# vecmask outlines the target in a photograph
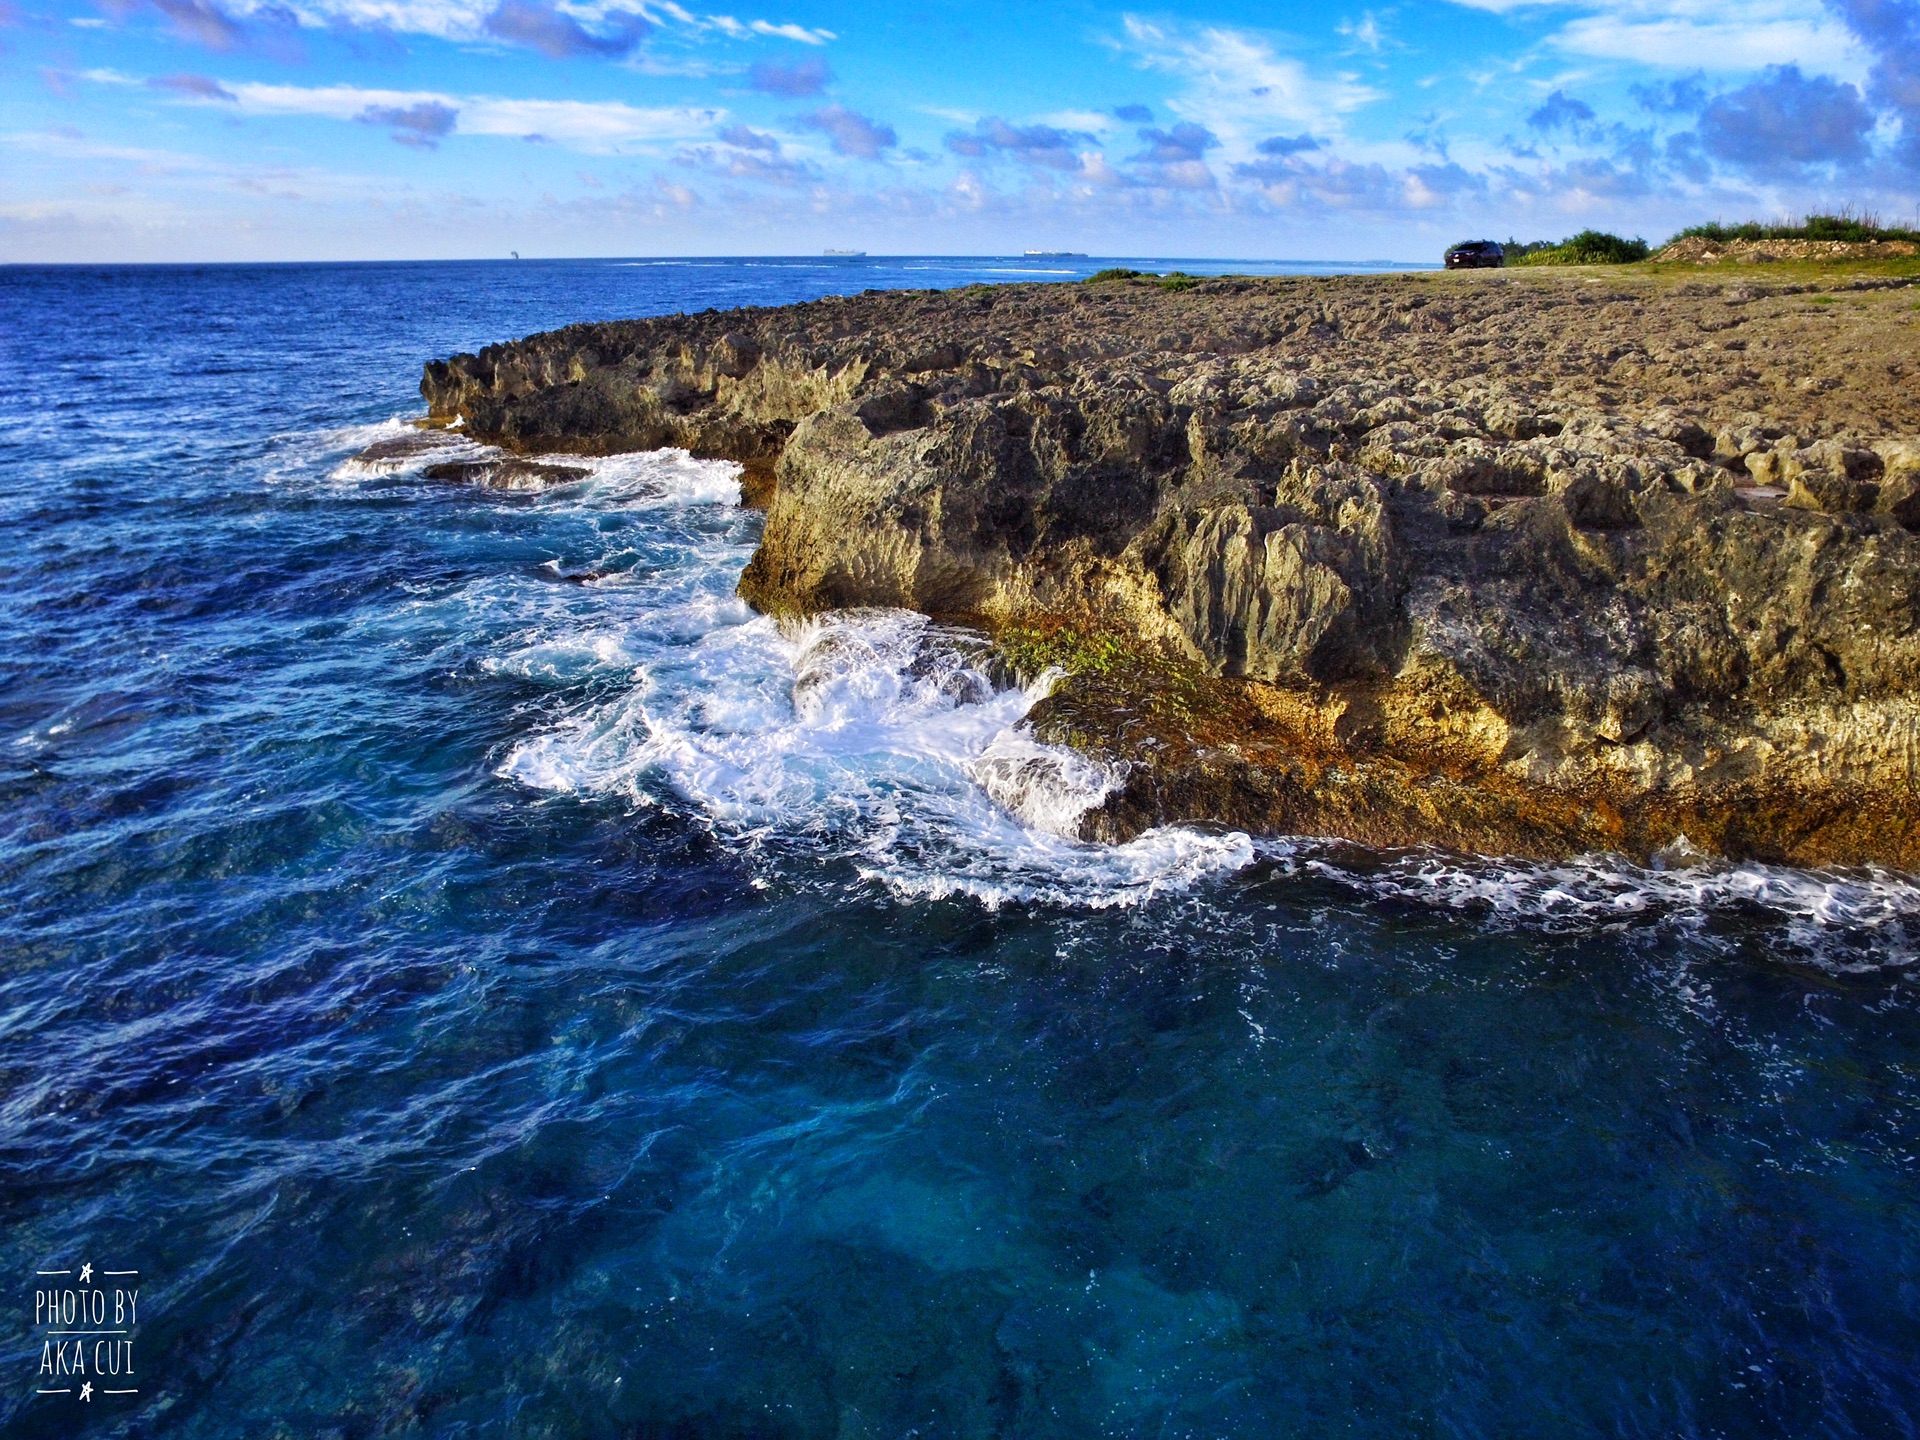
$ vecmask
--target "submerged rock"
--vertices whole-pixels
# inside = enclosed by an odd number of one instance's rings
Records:
[[[353,455],[348,463],[360,473],[379,475],[392,474],[418,467],[422,461],[465,445],[464,438],[441,427],[428,425],[417,425],[410,430],[372,443]]]
[[[879,294],[773,309],[574,327],[429,365],[422,387],[435,416],[516,453],[669,447],[742,461],[744,499],[768,509],[765,537],[740,586],[760,609],[793,616],[853,605],[904,606],[992,631],[1016,672],[1059,663],[1067,676],[1031,715],[1037,738],[1073,744],[1116,778],[1079,831],[1116,840],[1171,820],[1535,854],[1607,849],[1647,856],[1676,844],[1787,861],[1920,863],[1920,536],[1920,398],[1907,373],[1916,340],[1910,290],[1862,290],[1843,306],[1809,307],[1799,292],[1626,277],[1464,275],[1208,281],[1174,292],[1147,281]]]
[[[421,473],[426,479],[483,485],[511,489],[541,488],[549,485],[564,484],[586,478],[592,472],[582,467],[534,461],[508,456],[441,462],[426,466]]]

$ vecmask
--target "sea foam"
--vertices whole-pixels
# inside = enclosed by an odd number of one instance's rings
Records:
[[[1641,864],[1617,855],[1593,854],[1555,862],[1453,854],[1437,851],[1373,852],[1339,841],[1293,837],[1259,841],[1260,859],[1272,873],[1331,882],[1361,898],[1471,917],[1486,929],[1550,934],[1615,933],[1658,938],[1684,932],[1695,939],[1717,938],[1716,948],[1758,939],[1771,954],[1843,972],[1909,967],[1920,957],[1920,886],[1914,878],[1875,867],[1808,869],[1722,859],[1693,850],[1682,864]]]
[[[933,897],[967,893],[991,907],[1018,900],[1103,906],[1132,903],[1247,864],[1254,854],[1248,837],[1165,831],[1118,847],[1074,839],[1075,822],[1118,783],[1113,771],[1027,734],[1022,719],[1052,680],[1024,689],[996,689],[976,663],[979,640],[903,610],[869,610],[830,615],[784,631],[764,617],[718,626],[677,657],[662,657],[628,693],[585,709],[513,748],[500,773],[532,788],[586,794],[618,793],[645,804],[676,795],[737,837],[785,845],[802,840],[855,860],[861,873],[903,894]]]

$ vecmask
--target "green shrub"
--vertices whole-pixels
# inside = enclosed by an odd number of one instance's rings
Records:
[[[1116,675],[1126,673],[1139,664],[1142,656],[1138,645],[1103,633],[1083,633],[1070,625],[1028,625],[1007,626],[994,639],[995,650],[1021,685],[1030,684],[1048,668],[1057,667],[1071,675],[1086,674]]]
[[[1556,245],[1530,249],[1513,262],[1522,265],[1560,265],[1629,264],[1646,259],[1651,250],[1643,239],[1628,240],[1610,233],[1587,229]]]
[[[1690,238],[1702,238],[1717,243],[1728,243],[1736,241],[1754,241],[1769,238],[1782,238],[1770,233],[1769,228],[1753,222],[1730,226],[1712,222],[1689,227],[1672,237],[1668,244]]]
[[[1667,243],[1696,237],[1719,243],[1740,241],[1789,240],[1836,241],[1856,243],[1893,240],[1920,241],[1920,229],[1882,226],[1873,216],[1844,213],[1834,215],[1809,215],[1799,222],[1765,225],[1751,221],[1729,226],[1716,222],[1687,227]]]
[[[1131,269],[1115,267],[1098,271],[1082,282],[1087,284],[1141,279],[1154,281],[1161,290],[1179,291],[1191,288],[1201,282],[1199,278],[1177,271],[1162,275]]]
[[[1882,238],[1880,228],[1869,220],[1843,216],[1816,216],[1808,216],[1803,227],[1806,239],[1816,241],[1867,242]],[[1908,238],[1912,232],[1907,232],[1898,238]]]
[[[1003,674],[1023,685],[1030,684],[1051,667],[1064,671],[1063,686],[1079,685],[1087,698],[1098,701],[1105,710],[1122,709],[1190,725],[1199,714],[1220,711],[1218,682],[1198,666],[1132,636],[1117,636],[1037,617],[1035,622],[1005,627],[993,638],[994,657]]]

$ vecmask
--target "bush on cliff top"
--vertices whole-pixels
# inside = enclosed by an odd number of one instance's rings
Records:
[[[1645,260],[1651,252],[1647,242],[1638,238],[1628,240],[1610,233],[1587,229],[1557,244],[1517,246],[1522,253],[1516,257],[1508,250],[1509,263],[1524,265],[1559,265],[1626,264]]]
[[[1871,215],[1808,215],[1801,222],[1766,225],[1751,221],[1730,225],[1714,222],[1688,227],[1673,237],[1669,244],[1691,238],[1701,238],[1717,243],[1742,241],[1787,240],[1829,241],[1859,243],[1891,240],[1920,241],[1920,229],[1882,226]]]

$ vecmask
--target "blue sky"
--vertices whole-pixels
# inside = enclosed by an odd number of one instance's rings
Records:
[[[932,0],[907,5],[766,0],[723,13],[652,0],[0,0],[0,260],[292,259],[533,255],[809,253],[830,246],[884,253],[1005,253],[1031,247],[1203,257],[1424,259],[1464,235],[1560,236],[1590,224],[1658,239],[1684,224],[1850,205],[1911,223],[1920,204],[1920,0],[1415,0],[1394,4],[1214,4],[1160,8]]]

